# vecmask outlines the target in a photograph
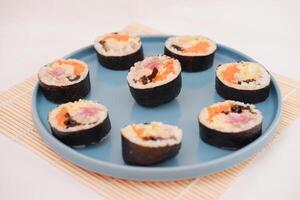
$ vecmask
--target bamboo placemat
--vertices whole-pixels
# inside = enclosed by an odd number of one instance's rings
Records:
[[[157,200],[164,199],[192,199],[215,200],[232,184],[239,175],[251,162],[257,155],[252,156],[251,158],[235,166],[220,172],[206,176],[189,180],[161,182],[152,182],[130,181],[112,178],[89,171],[75,165],[63,159],[52,150],[42,141],[33,124],[31,114],[31,100],[33,88],[37,80],[35,75],[6,91],[0,93],[0,132],[6,135],[18,143],[26,147],[48,161],[55,166],[63,170],[105,198],[110,200],[141,199]],[[263,148],[260,152],[269,147],[284,131],[300,114],[300,82],[289,79],[280,75],[273,74],[279,83],[283,98],[283,105],[282,118],[276,134],[271,142]],[[141,35],[144,34],[154,34],[159,32],[150,28],[137,24],[131,24],[122,31]]]

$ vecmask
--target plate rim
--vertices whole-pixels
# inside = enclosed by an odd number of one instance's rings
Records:
[[[121,165],[89,157],[78,152],[56,139],[44,126],[39,116],[37,106],[38,103],[37,98],[39,87],[38,81],[35,85],[32,96],[32,117],[39,134],[47,145],[60,156],[76,165],[95,172],[112,177],[130,180],[156,181],[179,180],[193,178],[218,172],[241,162],[247,159],[258,151],[265,144],[272,138],[279,123],[282,111],[282,98],[278,83],[271,73],[271,85],[272,83],[276,93],[278,107],[275,116],[270,125],[264,133],[264,134],[248,145],[227,155],[206,162],[187,165],[188,166],[177,166],[149,167],[125,165]],[[239,51],[225,45],[217,43],[218,48],[240,55],[246,58],[247,60],[257,62],[247,55]],[[70,53],[62,58],[69,58],[79,53],[90,50],[94,46],[91,44]],[[166,39],[172,35],[155,35],[153,36],[141,36],[141,40]],[[144,174],[142,177],[139,175]]]

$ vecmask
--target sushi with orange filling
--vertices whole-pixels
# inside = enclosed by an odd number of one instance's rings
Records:
[[[176,59],[163,55],[155,56],[148,57],[143,60],[136,63],[130,69],[127,76],[127,79],[131,94],[137,103],[143,106],[149,107],[153,107],[161,105],[169,102],[178,96],[181,90],[182,83],[181,76],[181,67],[180,63]]]
[[[213,64],[214,57],[217,47],[216,43],[209,39],[201,36],[177,36],[175,37],[171,37],[166,40],[165,44],[164,53],[169,56],[178,59],[181,64],[183,71],[189,72],[193,72],[202,71],[210,68]]]
[[[257,103],[266,100],[269,95],[271,79],[270,75],[264,67],[257,63],[251,62],[242,62],[238,62],[226,63],[219,66],[216,71],[216,80],[215,85],[217,93],[224,98],[249,103]]]
[[[39,86],[45,97],[50,101],[57,103],[63,103],[77,100],[86,96],[90,91],[90,85],[89,70],[87,64],[82,61],[75,59],[60,59],[42,67],[38,72]]]
[[[122,145],[122,151],[123,159],[127,164],[134,165],[144,165],[144,166],[157,164],[163,162],[172,158],[176,156],[180,149],[182,141],[182,130],[175,126],[161,123],[162,122],[150,122],[152,123],[136,124],[131,124],[126,126],[121,129]]]
[[[260,136],[262,132],[262,128],[263,118],[261,112],[252,104],[246,104],[241,102],[228,100],[227,101],[216,103],[202,109],[198,116],[200,135],[201,139],[206,143],[218,147],[228,149],[238,149],[243,147],[250,143],[256,139]]]
[[[138,61],[143,60],[144,56],[143,52],[142,43],[139,37],[133,36],[123,33],[119,33],[111,33],[103,35],[99,37],[95,40],[94,47],[97,53],[98,60],[101,65],[109,69],[116,70],[128,70],[134,63]]]
[[[48,121],[52,131],[53,135],[62,142],[70,146],[86,146],[91,144],[96,143],[104,139],[108,134],[111,128],[111,125],[107,109],[106,107],[98,103],[92,101],[84,100],[78,100],[80,101],[71,102],[63,104],[55,108],[49,113],[48,117]]]

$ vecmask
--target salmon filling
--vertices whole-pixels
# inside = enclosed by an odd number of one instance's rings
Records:
[[[149,65],[145,66],[151,70],[152,70],[151,74],[147,76],[145,75],[144,75],[138,79],[134,79],[135,82],[139,82],[145,85],[146,84],[150,82],[152,82],[154,83],[158,81],[161,81],[167,78],[167,76],[171,73],[175,74],[175,70],[173,64],[173,59],[169,59],[165,61],[162,61],[162,62],[157,59],[155,59],[151,62],[147,64]]]
[[[212,53],[216,50],[216,44],[212,41],[206,38],[198,36],[180,36],[176,37],[173,37],[169,38],[166,42],[166,47],[171,51],[181,55],[208,55]]]
[[[87,65],[83,62],[79,60],[73,59],[60,59],[41,68],[39,72],[39,79],[44,83],[50,85],[62,86],[63,85],[70,85],[78,82],[86,77],[88,73],[88,69]]]
[[[49,121],[52,125],[52,126],[62,130],[76,129],[76,127],[85,127],[92,126],[101,122],[106,118],[107,114],[107,109],[103,106],[94,102],[85,100],[79,100],[79,101],[63,104],[58,107],[49,113]]]
[[[119,42],[127,42],[130,37],[128,36],[130,35],[120,34],[110,34],[106,36],[101,40],[106,41],[111,39],[113,40],[117,40]]]
[[[214,104],[204,109],[200,112],[199,119],[205,125],[214,129],[231,131],[243,129],[247,127],[251,127],[258,124],[262,121],[262,117],[259,111],[256,109],[254,105],[228,100],[223,102]]]
[[[179,74],[181,70],[180,63],[176,60],[172,58],[165,56],[152,56],[154,57],[149,57],[144,60],[145,61],[137,62],[131,69],[127,77],[129,83],[134,83],[131,85],[148,86],[152,85],[154,86],[157,84],[165,83],[172,79],[173,79]]]
[[[175,126],[170,125],[161,123],[159,122],[150,122],[152,123],[136,124],[132,124],[125,127],[121,129],[121,131],[122,135],[131,141],[138,144],[143,145],[156,146],[171,145],[180,143],[182,138],[182,132],[180,129]]]
[[[98,53],[99,53],[106,56],[124,56],[133,53],[137,51],[141,48],[141,43],[140,38],[126,34],[120,33],[111,33],[109,34],[103,35],[96,39],[94,46]]]
[[[250,62],[246,62],[240,61],[242,62],[227,63],[222,65],[217,68],[217,76],[221,82],[222,81],[226,85],[240,89],[257,89],[262,88],[270,84],[270,76],[268,72],[260,65],[256,63]]]

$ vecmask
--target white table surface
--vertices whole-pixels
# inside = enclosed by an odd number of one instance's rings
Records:
[[[280,73],[300,81],[298,61],[300,57],[300,1],[267,0],[263,1],[213,1],[187,0],[183,2],[153,0],[149,1],[104,1],[96,0],[92,1],[28,0],[0,0],[0,57],[1,61],[0,72],[0,92],[36,72],[43,65],[70,52],[93,42],[96,36],[104,33],[118,30],[133,21],[139,22],[170,34],[200,34],[208,36],[219,42],[240,50],[264,64],[270,71]],[[102,199],[100,196],[67,174],[56,168],[30,151],[14,142],[0,133],[0,199],[23,199],[27,200],[44,199]],[[300,192],[298,188],[300,184],[300,136],[298,132],[300,128],[300,120],[297,120],[274,145],[258,157],[243,173],[231,187],[222,195],[221,200],[262,199],[278,200],[285,199],[293,200],[300,199]]]

